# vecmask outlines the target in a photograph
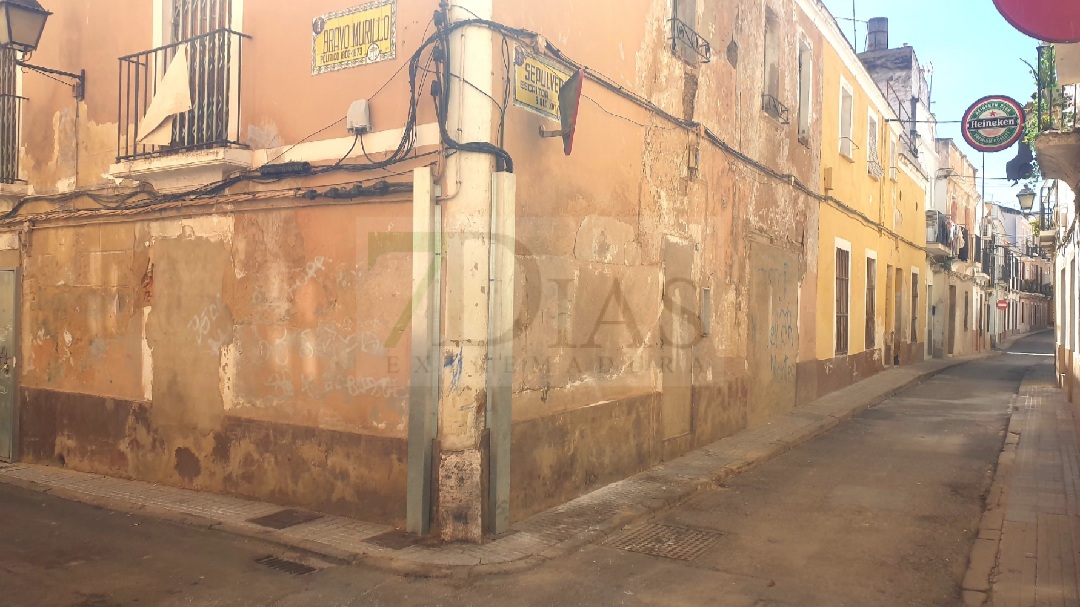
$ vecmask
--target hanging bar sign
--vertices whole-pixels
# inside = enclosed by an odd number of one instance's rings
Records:
[[[1007,149],[1016,143],[1023,134],[1025,118],[1024,108],[1014,99],[1004,96],[989,96],[981,99],[971,106],[965,113],[961,128],[965,139],[972,147],[981,152],[997,152]]]
[[[315,18],[313,22],[312,74],[317,74],[390,60],[396,58],[396,0],[380,0],[365,5],[331,13]]]

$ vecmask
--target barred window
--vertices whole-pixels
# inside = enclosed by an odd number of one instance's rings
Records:
[[[23,98],[17,95],[16,76],[16,61],[15,50],[10,48],[0,48],[0,183],[11,184],[19,180],[19,156],[21,144],[21,105]]]
[[[850,252],[844,249],[836,248],[836,267],[835,271],[836,277],[836,355],[847,355],[849,347],[849,315],[850,297],[849,286],[850,280],[849,276],[850,270]]]
[[[919,275],[912,272],[911,283],[911,343],[918,343],[919,295]]]
[[[865,342],[865,346],[868,350],[876,347],[876,259],[871,258],[867,258],[866,263],[866,295]]]

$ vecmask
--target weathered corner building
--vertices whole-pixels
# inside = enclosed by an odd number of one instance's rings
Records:
[[[0,80],[21,114],[3,114],[22,140],[3,139],[1,194],[12,209],[0,224],[0,327],[14,370],[2,411],[17,423],[0,429],[1,457],[256,498],[471,539],[771,417],[855,379],[823,380],[822,360],[834,358],[836,315],[822,319],[820,302],[834,302],[835,239],[848,229],[839,215],[818,227],[830,185],[822,163],[833,167],[833,197],[879,217],[851,232],[880,254],[880,305],[872,320],[871,364],[919,358],[922,188],[915,169],[897,161],[900,132],[885,122],[889,107],[857,62],[820,4],[798,0],[718,3],[661,1],[524,3],[511,0],[438,2],[245,2],[238,0],[58,3],[34,62],[87,75],[85,98],[8,61]],[[585,78],[572,144],[538,132],[559,130],[559,89],[577,73]],[[835,125],[843,80],[858,87],[858,119]],[[878,163],[843,152],[842,142],[880,136]],[[893,192],[862,209],[877,183]],[[879,120],[868,132],[866,106]]]

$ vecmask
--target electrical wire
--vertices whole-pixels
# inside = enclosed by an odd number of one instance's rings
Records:
[[[503,101],[501,107],[500,120],[498,132],[498,145],[505,148],[505,126],[507,110],[511,94],[512,64],[510,56],[508,40],[506,36],[502,36],[501,50],[504,67],[504,90]]]
[[[346,120],[347,116],[343,116],[334,122],[310,134],[288,148],[273,159],[267,162],[267,165],[271,164],[286,154],[299,145],[324,132]],[[409,64],[409,61],[404,61],[381,86],[368,98],[369,101],[373,100],[389,86],[401,73]],[[426,39],[428,31],[434,20],[434,16],[425,27],[424,33],[422,34],[421,39]]]
[[[512,173],[514,169],[513,158],[503,147],[487,142],[459,142],[450,133],[447,127],[449,112],[449,85],[451,78],[449,57],[450,33],[459,29],[473,25],[483,25],[500,32],[512,32],[519,35],[527,32],[490,21],[481,19],[460,21],[453,24],[449,23],[446,12],[439,12],[435,19],[436,35],[435,52],[436,70],[441,63],[442,69],[436,76],[437,88],[433,87],[432,94],[436,102],[436,114],[443,140],[448,148],[457,150],[491,155],[496,158],[496,170]]]
[[[357,142],[361,139],[363,131],[358,131],[354,137],[354,139],[349,149],[332,167],[336,169],[341,166],[344,161],[349,158],[357,146]]]
[[[272,183],[293,177],[320,175],[333,171],[361,172],[385,168],[423,155],[411,155],[416,141],[416,126],[419,98],[427,83],[427,73],[421,74],[421,61],[428,56],[424,69],[434,61],[436,65],[435,82],[430,91],[434,99],[439,126],[448,154],[455,150],[491,154],[499,160],[500,169],[513,171],[513,162],[508,152],[499,146],[486,142],[459,142],[450,135],[447,126],[449,99],[449,37],[451,33],[470,26],[484,26],[514,39],[535,38],[535,33],[480,19],[449,23],[445,8],[434,14],[421,43],[410,58],[376,91],[376,95],[408,67],[410,96],[406,123],[398,146],[383,160],[364,163],[346,163],[344,159],[333,165],[318,167],[303,174],[266,177],[257,170],[250,170],[186,191],[162,195],[149,186],[121,194],[106,195],[83,192],[74,192],[55,197],[29,197],[21,199],[12,209],[0,217],[5,220],[16,217],[28,203],[45,202],[57,205],[77,199],[88,198],[106,209],[121,209],[144,208],[160,204],[218,196],[233,186],[246,181]],[[266,164],[271,164],[302,143],[341,123],[346,118],[342,117],[289,147]],[[430,36],[426,34],[433,22],[437,31]]]
[[[330,124],[314,132],[288,147],[287,149],[280,153],[272,159],[267,161],[263,166],[272,164],[290,152],[298,146],[316,136],[336,126],[346,120],[346,116],[342,116]]]

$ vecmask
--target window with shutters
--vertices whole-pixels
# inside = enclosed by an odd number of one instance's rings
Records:
[[[849,348],[849,319],[850,297],[850,252],[842,248],[836,248],[835,273],[836,279],[835,290],[836,336],[835,351],[836,355],[847,355]]]
[[[876,179],[880,179],[884,176],[884,171],[880,161],[878,141],[879,137],[879,126],[878,117],[871,112],[868,118],[867,141],[867,170],[870,175]]]
[[[889,139],[889,162],[890,164],[889,169],[890,179],[895,182],[898,178],[898,157],[896,140],[890,134]]]
[[[911,278],[911,325],[910,330],[911,338],[911,343],[917,343],[919,340],[918,332],[919,310],[919,293],[920,289],[919,280],[919,274],[913,272]]]
[[[853,133],[853,121],[854,101],[852,89],[846,83],[842,81],[840,95],[840,131],[839,150],[841,154],[851,160],[852,158],[854,143],[852,139]]]
[[[19,181],[19,165],[21,141],[21,113],[23,97],[18,94],[16,56],[16,50],[9,48],[0,48],[0,183],[11,184]]]
[[[876,259],[868,257],[866,260],[866,285],[865,346],[867,350],[876,348]]]
[[[798,117],[797,121],[799,141],[807,145],[810,139],[811,119],[811,109],[813,78],[813,55],[807,42],[803,40],[799,42],[798,61]]]

